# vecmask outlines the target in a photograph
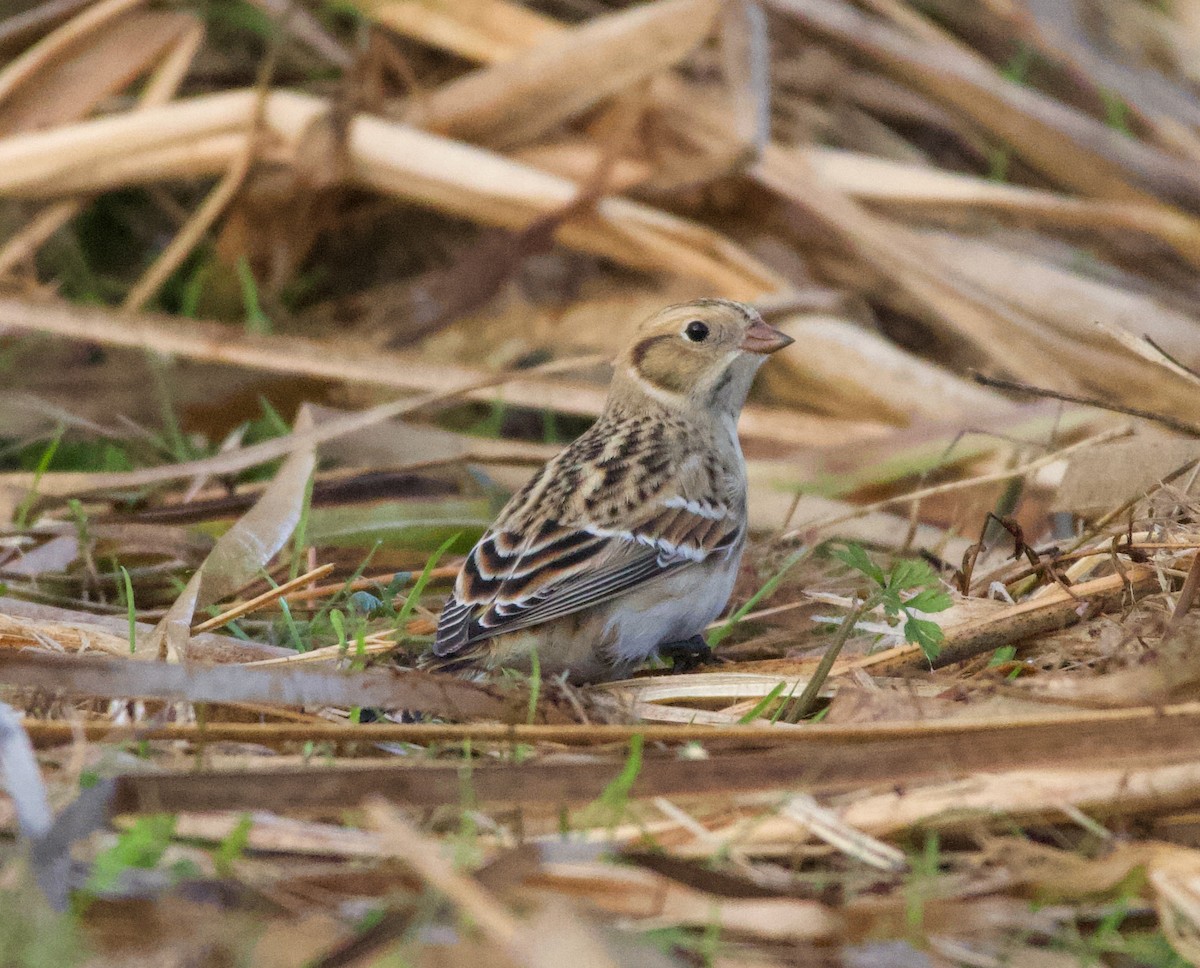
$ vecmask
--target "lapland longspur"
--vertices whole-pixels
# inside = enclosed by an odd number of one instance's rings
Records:
[[[567,672],[572,681],[589,682],[621,676],[656,653],[683,659],[707,652],[700,632],[722,612],[731,594],[747,532],[746,474],[735,425],[755,374],[765,357],[794,341],[765,323],[754,309],[732,301],[706,299],[666,308],[644,322],[617,363],[604,414],[586,433],[545,465],[509,503],[468,556],[441,615],[434,645],[422,664],[445,668],[530,668],[535,648],[543,675]]]

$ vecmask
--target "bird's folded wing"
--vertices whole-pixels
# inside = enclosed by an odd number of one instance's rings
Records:
[[[440,658],[454,655],[474,642],[546,622],[595,605],[667,573],[736,547],[742,538],[742,521],[725,507],[678,498],[657,503],[653,512],[621,528],[608,521],[580,526],[546,522],[531,536],[496,529],[486,535],[468,556],[453,595],[442,612],[433,653]]]

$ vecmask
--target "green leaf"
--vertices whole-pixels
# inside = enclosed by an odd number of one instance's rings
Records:
[[[170,814],[152,814],[140,818],[118,836],[116,843],[97,856],[86,889],[93,893],[103,893],[115,887],[123,871],[130,868],[152,869],[157,865],[169,845],[175,829],[176,817]]]
[[[38,497],[38,488],[42,478],[49,468],[61,443],[66,430],[66,425],[60,423],[57,428],[53,437],[39,459],[35,468],[32,486],[16,510],[14,517],[14,523],[18,529],[24,529],[28,522],[28,517]]]
[[[894,564],[888,576],[886,583],[888,587],[898,591],[905,591],[918,588],[925,588],[937,585],[937,577],[928,564],[920,559],[898,561]]]
[[[852,569],[857,571],[868,577],[881,586],[885,586],[885,577],[882,569],[872,561],[865,551],[860,545],[849,543],[843,548],[832,550],[832,556]]]
[[[944,633],[942,629],[936,622],[909,617],[904,627],[905,640],[920,647],[926,658],[932,661],[941,651],[941,644],[944,640]]]
[[[1004,664],[1012,660],[1016,654],[1016,646],[1009,645],[997,648],[989,660],[988,665],[989,668]]]
[[[739,725],[749,724],[762,715],[765,711],[779,696],[786,686],[786,682],[781,681],[774,687],[753,707],[738,720]]]
[[[334,608],[330,610],[328,618],[331,625],[337,637],[337,644],[343,652],[348,648],[348,640],[346,634],[345,621],[344,616],[340,609]]]
[[[627,756],[621,773],[610,782],[596,799],[581,813],[589,824],[607,815],[608,827],[614,830],[620,823],[626,810],[632,789],[642,770],[644,738],[643,734],[637,733],[631,737]]]
[[[213,853],[214,864],[218,873],[223,877],[233,877],[233,863],[242,857],[249,841],[249,834],[253,825],[253,819],[250,813],[243,813],[231,831],[218,845]]]
[[[907,608],[927,613],[935,613],[948,609],[953,603],[949,595],[940,589],[934,588],[928,588],[909,599],[905,604]]]
[[[272,332],[273,327],[270,319],[261,308],[258,285],[248,261],[245,256],[239,256],[236,265],[236,270],[240,286],[245,313],[245,324],[246,332],[251,334],[268,335]]]
[[[905,605],[904,601],[900,597],[898,592],[890,589],[884,588],[877,595],[879,601],[887,615],[893,617],[897,615],[904,609]]]

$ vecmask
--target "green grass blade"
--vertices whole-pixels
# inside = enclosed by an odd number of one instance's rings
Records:
[[[537,706],[540,697],[541,685],[541,678],[540,661],[536,647],[531,650],[530,657],[531,662],[530,685],[530,690],[527,714],[527,724],[532,725],[535,721]]]
[[[430,579],[431,574],[441,556],[455,543],[460,535],[456,534],[444,541],[442,545],[429,557],[421,574],[414,584],[396,618],[395,627],[402,632],[406,623],[419,602],[424,590]]]
[[[707,644],[711,647],[715,647],[732,633],[738,623],[763,600],[775,592],[792,567],[809,555],[811,549],[805,548],[791,554],[778,571],[767,580],[759,590],[730,616],[723,625],[710,632],[707,637]]]
[[[131,654],[135,654],[137,641],[136,634],[136,608],[131,578],[125,566],[119,566],[123,581],[128,621],[128,634]]]
[[[27,526],[27,519],[36,501],[41,480],[47,471],[58,449],[66,429],[65,425],[60,423],[57,428],[53,437],[39,459],[34,472],[34,477],[30,490],[22,501],[15,515],[14,522],[17,528],[23,528]]]
[[[761,716],[764,712],[781,694],[786,686],[786,682],[781,681],[749,711],[738,720],[739,725],[745,725],[750,723]]]

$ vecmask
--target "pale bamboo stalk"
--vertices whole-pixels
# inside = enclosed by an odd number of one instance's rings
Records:
[[[727,740],[749,746],[762,743],[777,744],[778,748],[819,750],[831,742],[909,741],[930,744],[931,751],[973,735],[1005,734],[1020,742],[1028,732],[1051,728],[1066,735],[1107,725],[1135,730],[1152,730],[1170,720],[1200,720],[1200,702],[975,719],[927,720],[857,724],[812,724],[796,730],[765,725],[745,725],[718,730],[697,723],[676,725],[636,724],[557,724],[513,725],[481,722],[464,724],[424,723],[413,724],[371,723],[353,727],[353,736],[360,742],[460,742],[466,738],[484,742],[550,742],[574,745],[605,745],[628,742],[640,734],[647,743]],[[164,723],[147,729],[150,736],[166,739],[197,739],[206,734],[211,741],[292,742],[346,739],[346,726],[330,724],[213,723],[205,724]],[[32,740],[59,741],[70,736],[75,724],[52,721],[29,721],[29,732]],[[115,729],[109,722],[86,722],[80,725],[87,738],[103,737]],[[1059,745],[1042,735],[1030,756],[1056,756]]]
[[[1144,811],[1165,812],[1193,804],[1200,788],[1200,765],[1190,762],[1133,768],[1029,768],[992,774],[977,773],[968,778],[923,785],[907,785],[887,792],[849,798],[833,809],[843,823],[876,837],[896,837],[913,828],[949,831],[978,831],[981,827],[1021,825],[1055,820],[1069,808],[1108,817],[1134,815]],[[757,857],[781,851],[792,852],[797,848],[795,823],[786,814],[744,817],[709,831],[711,838],[734,847],[740,856]],[[685,856],[710,853],[710,848],[703,844],[679,848]]]
[[[481,3],[476,0],[462,0],[454,4],[411,3],[406,0],[353,0],[355,5],[377,22],[399,33],[429,45],[453,52],[461,57],[483,63],[497,63],[510,60],[532,47],[560,35],[569,28],[548,16],[507,0],[491,0]]]
[[[798,794],[781,806],[780,814],[806,828],[813,836],[849,856],[878,869],[895,872],[907,870],[908,863],[903,851],[863,832],[848,822],[835,811],[821,805],[809,794]]]
[[[176,102],[166,107],[13,137],[0,142],[0,194],[39,197],[99,190],[179,176],[181,166],[194,176],[207,166],[209,175],[224,171],[240,149],[258,100],[256,91],[238,91]],[[577,198],[580,185],[487,151],[372,116],[358,115],[349,128],[348,146],[352,182],[470,220],[510,229],[521,230],[537,218],[558,212]],[[567,220],[557,234],[565,244],[643,270],[681,274],[706,281],[718,294],[746,300],[787,288],[787,281],[725,237],[701,225],[624,198],[607,197],[585,215]],[[267,128],[281,141],[286,154],[301,150],[306,130],[330,106],[321,99],[279,90],[265,98],[263,114]],[[194,146],[218,135],[242,132],[225,157],[195,158]],[[163,170],[161,152],[171,148],[175,169]]]
[[[14,193],[37,199],[67,194],[93,194],[119,187],[136,184],[191,181],[218,176],[227,170],[243,149],[245,142],[244,132],[222,132],[209,135],[202,135],[193,140],[173,142],[128,155],[99,159],[95,168],[82,167],[61,173],[52,191],[38,191],[27,193]]]
[[[244,133],[257,96],[253,90],[241,90],[181,101],[140,112],[130,112],[91,119],[36,132],[26,132],[0,140],[0,194],[34,198],[51,198],[58,195],[110,189],[139,181],[157,181],[178,173],[169,171],[160,175],[156,167],[160,160],[147,154],[167,148],[186,148],[212,136],[232,133],[240,135],[220,162],[210,158],[207,174],[217,174],[227,166],[244,140]],[[122,180],[112,180],[105,167],[123,159]]]

